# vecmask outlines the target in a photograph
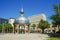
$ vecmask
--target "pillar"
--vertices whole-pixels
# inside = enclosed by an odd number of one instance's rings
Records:
[[[15,32],[15,25],[14,23],[13,32],[14,34]]]
[[[17,33],[20,33],[20,24],[18,30],[19,32]]]
[[[18,30],[19,32],[17,33],[20,33],[20,26],[19,24]]]
[[[23,25],[24,29],[25,34],[26,33],[25,26],[26,25]]]
[[[16,32],[19,33],[19,24],[17,24],[16,28]]]
[[[30,27],[29,26],[31,25],[28,25],[28,33],[30,33]]]

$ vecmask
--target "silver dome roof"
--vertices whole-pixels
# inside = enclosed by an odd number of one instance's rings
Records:
[[[21,16],[15,19],[15,23],[22,24],[30,24],[29,20],[23,16]]]
[[[16,18],[14,23],[23,24],[30,24],[29,20],[26,18],[25,18],[23,14],[24,14],[24,12],[22,8],[20,12],[21,15],[17,18]]]

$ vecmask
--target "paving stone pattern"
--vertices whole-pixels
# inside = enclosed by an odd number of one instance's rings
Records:
[[[9,33],[5,34],[0,34],[0,40],[47,40],[48,36],[49,35],[44,34],[34,33],[27,34],[29,33],[23,34],[18,34]]]

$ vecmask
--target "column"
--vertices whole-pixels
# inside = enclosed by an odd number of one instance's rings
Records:
[[[20,24],[18,27],[18,33],[20,33]]]
[[[18,23],[16,29],[17,33],[19,33],[19,25]]]
[[[14,28],[15,24],[12,25],[14,25],[13,28],[13,34],[14,32]]]
[[[15,32],[15,25],[14,23],[13,32],[14,34]]]
[[[25,26],[26,25],[22,25],[24,26],[24,33],[26,33]]]
[[[28,24],[28,33],[30,33],[30,28]]]
[[[20,24],[19,26],[19,29],[18,30],[20,34]]]

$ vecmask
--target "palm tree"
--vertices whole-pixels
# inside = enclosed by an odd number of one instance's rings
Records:
[[[33,29],[35,29],[36,25],[37,24],[32,24]]]
[[[44,29],[48,27],[49,27],[49,23],[47,21],[41,20],[40,21],[38,24],[38,28],[41,28],[42,29],[42,33],[44,33]]]
[[[59,29],[60,23],[60,4],[56,5],[53,5],[54,10],[56,13],[54,15],[50,16],[50,19],[52,19],[53,26],[54,25],[58,26]]]
[[[9,23],[4,23],[4,28],[6,31],[7,32],[13,31],[12,30],[13,28],[11,24]]]
[[[0,32],[2,32],[2,24],[0,24]]]
[[[30,26],[34,29],[31,29],[31,33],[34,33],[35,31],[36,24],[33,24]]]

